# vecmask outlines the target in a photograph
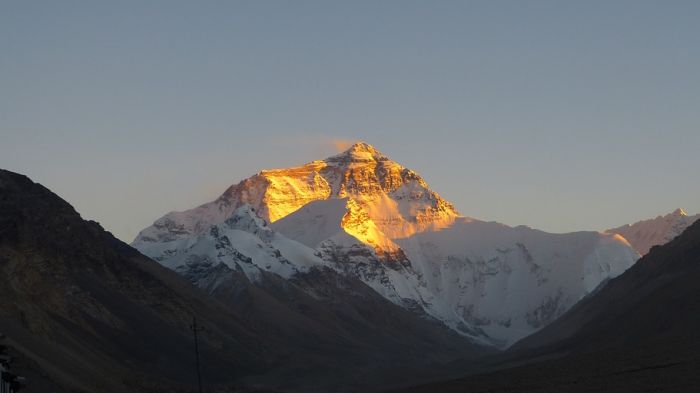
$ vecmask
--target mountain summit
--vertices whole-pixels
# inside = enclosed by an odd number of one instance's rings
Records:
[[[380,161],[389,161],[388,157],[384,155],[371,145],[364,142],[357,142],[343,152],[335,156],[331,157],[324,161],[343,162],[357,162]]]
[[[168,267],[204,283],[197,266],[224,264],[232,269],[241,269],[252,282],[269,273],[289,280],[313,267],[323,266],[360,280],[392,302],[429,318],[438,320],[459,333],[482,343],[504,347],[546,325],[608,279],[620,274],[634,263],[638,256],[621,236],[594,232],[551,234],[526,227],[514,227],[460,216],[455,207],[432,190],[419,174],[393,161],[369,144],[359,142],[340,154],[293,168],[265,170],[230,187],[216,200],[187,211],[168,213],[138,235],[132,246]],[[268,224],[269,231],[233,231],[224,224],[243,206],[248,214],[256,214]]]
[[[689,215],[685,212],[685,210],[681,208],[679,208],[673,211],[675,212],[671,213],[678,216],[685,216]]]
[[[696,221],[700,219],[700,214],[690,216],[681,208],[679,208],[665,215],[660,215],[655,218],[640,221],[635,223],[606,230],[606,232],[618,234],[626,238],[637,252],[641,255],[646,255],[650,250],[654,246],[666,244],[682,233],[683,231]]]
[[[212,225],[222,223],[236,210],[248,203],[260,217],[271,223],[282,219],[312,201],[345,198],[355,203],[354,212],[367,215],[379,229],[391,238],[404,237],[428,229],[437,229],[449,225],[458,215],[454,207],[429,188],[426,182],[416,173],[391,160],[368,143],[358,142],[340,154],[297,167],[265,170],[228,188],[221,196],[214,201],[184,212],[171,212],[137,235],[134,243],[169,241],[202,233]],[[346,219],[344,223],[349,224],[354,220]],[[372,239],[379,243],[387,243],[378,239]]]

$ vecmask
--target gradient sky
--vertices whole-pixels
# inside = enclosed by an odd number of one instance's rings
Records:
[[[0,1],[0,167],[25,174],[67,199],[85,218],[94,219],[125,241],[169,210],[182,210],[216,198],[227,186],[264,169],[299,164],[335,154],[335,141],[365,140],[402,164],[421,173],[436,192],[455,204],[462,214],[512,225],[523,224],[550,231],[599,230],[683,208],[692,214],[700,210],[700,1],[314,1],[20,1]]]

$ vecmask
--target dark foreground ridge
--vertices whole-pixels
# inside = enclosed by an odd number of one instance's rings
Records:
[[[230,381],[232,375],[259,372],[264,364],[260,354],[264,344],[243,321],[226,312],[225,308],[194,289],[177,275],[161,267],[111,235],[94,222],[82,220],[72,207],[47,189],[24,176],[0,170],[0,316],[0,330],[8,335],[8,344],[26,359],[26,367],[38,369],[55,384],[56,391],[115,392],[138,391],[167,391],[174,386],[189,384],[193,375],[190,324],[193,314],[210,328],[202,337],[202,356],[210,359],[207,376],[215,383]],[[38,391],[30,384],[26,391]]]
[[[471,366],[471,376],[462,379],[410,388],[402,392],[684,392],[700,392],[700,274],[700,220],[668,244],[655,247],[629,270],[609,283],[595,294],[583,300],[562,317],[540,331],[516,344],[506,356],[491,360],[487,366]]]

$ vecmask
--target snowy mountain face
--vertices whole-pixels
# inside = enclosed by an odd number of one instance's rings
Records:
[[[223,223],[211,225],[208,230],[188,238],[180,238],[167,242],[144,242],[139,244],[139,250],[169,268],[189,277],[193,281],[201,281],[201,272],[209,272],[212,268],[223,265],[232,271],[242,272],[252,282],[258,282],[263,272],[270,272],[288,279],[301,272],[305,272],[315,266],[325,266],[325,262],[317,256],[315,251],[285,237],[274,231],[259,217],[249,205],[244,205],[237,210]]]
[[[429,228],[436,229],[448,225],[457,214],[453,206],[431,191],[419,175],[390,160],[371,146],[360,142],[343,153],[321,161],[314,161],[300,167],[263,171],[227,189],[217,200],[184,212],[171,212],[137,235],[136,242],[159,242],[185,238],[207,231],[210,226],[224,221],[240,207],[246,204],[250,205],[260,217],[269,222],[274,222],[286,216],[312,201],[341,198],[348,198],[360,204],[376,225],[393,237],[401,237]]]
[[[423,311],[461,333],[479,342],[504,347],[548,324],[604,281],[621,274],[639,257],[619,235],[588,232],[565,234],[550,234],[522,226],[514,228],[501,224],[459,217],[448,227],[438,231],[426,230],[408,237],[393,239],[400,250],[399,257],[389,261],[383,260],[369,247],[342,230],[343,213],[351,216],[352,210],[343,199],[312,202],[294,213],[272,224],[273,228],[287,236],[319,251],[324,259],[337,269],[356,276],[387,298],[404,306]]]
[[[684,210],[679,208],[669,214],[651,219],[640,221],[633,224],[624,225],[619,227],[606,230],[607,233],[613,233],[618,234],[624,237],[640,255],[646,255],[653,246],[662,245],[669,242],[679,235],[694,222],[700,219],[700,214],[689,216]]]
[[[188,211],[169,213],[139,234],[132,245],[145,254],[198,282],[205,282],[201,276],[221,263],[230,269],[242,271],[253,282],[263,271],[289,278],[314,266],[325,266],[357,278],[394,303],[436,319],[477,342],[504,347],[548,324],[605,281],[620,274],[639,257],[622,236],[592,232],[551,234],[525,227],[514,227],[460,216],[451,204],[432,191],[418,174],[392,161],[368,144],[358,143],[339,155],[294,168],[264,171],[231,187],[216,200]]]

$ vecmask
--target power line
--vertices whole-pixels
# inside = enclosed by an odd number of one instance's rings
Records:
[[[194,336],[195,351],[196,361],[196,368],[198,387],[198,393],[202,393],[202,386],[200,366],[199,352],[198,337],[198,333],[205,329],[197,324],[196,316],[193,316],[193,322],[190,328],[193,332]]]

